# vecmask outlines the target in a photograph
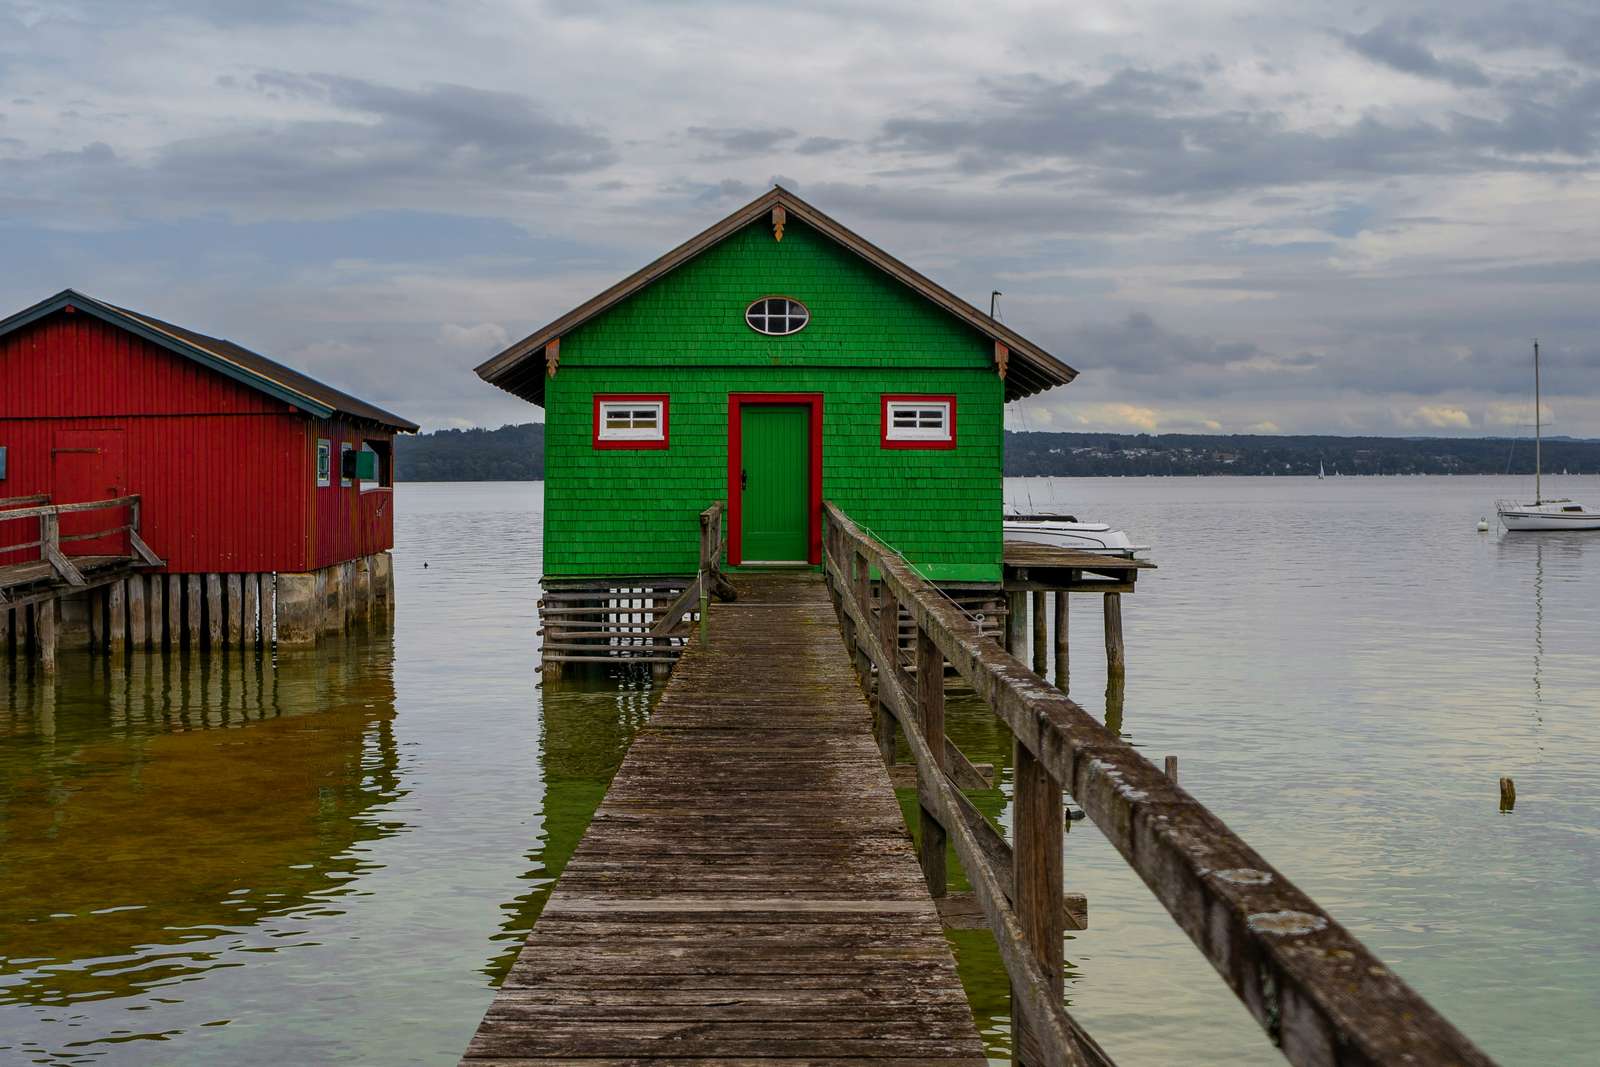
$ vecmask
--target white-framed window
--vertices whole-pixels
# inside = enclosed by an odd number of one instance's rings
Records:
[[[347,472],[352,471],[346,456],[354,450],[353,445],[347,442],[342,442],[340,446],[341,464],[341,476],[340,483],[341,487],[351,487],[353,483]]]
[[[955,401],[953,397],[887,397],[883,397],[882,438],[885,447],[953,447],[955,440]]]
[[[787,297],[764,297],[753,302],[747,308],[745,317],[748,325],[758,333],[775,336],[781,336],[796,333],[809,323],[809,312],[805,305],[798,301]]]
[[[594,443],[596,447],[649,448],[664,448],[668,440],[668,399],[665,395],[595,396],[594,421]]]
[[[321,487],[327,487],[331,485],[331,441],[327,439],[318,439],[317,444],[316,467],[316,486]]]

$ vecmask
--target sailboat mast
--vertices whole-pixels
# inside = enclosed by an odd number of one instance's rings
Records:
[[[1536,482],[1535,505],[1542,503],[1541,475],[1542,471],[1542,427],[1539,356],[1539,344],[1536,338],[1533,344],[1535,380],[1536,458]]]

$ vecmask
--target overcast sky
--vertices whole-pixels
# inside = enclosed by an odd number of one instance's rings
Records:
[[[1514,432],[1532,420],[1529,339],[1542,338],[1550,432],[1600,435],[1600,1],[1423,0],[1367,4],[1233,0],[987,4],[941,1],[795,4],[504,0],[0,0],[0,315],[68,286],[236,340],[434,427],[534,420],[538,409],[480,383],[470,368],[779,181],[977,305],[1000,288],[1003,319],[1081,371],[1077,383],[1012,410],[1013,427],[1039,429],[1473,434]]]

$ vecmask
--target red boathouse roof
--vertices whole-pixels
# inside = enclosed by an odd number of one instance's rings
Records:
[[[103,302],[69,288],[27,309],[0,320],[0,337],[59,311],[71,309],[97,317],[259,391],[294,405],[314,417],[327,418],[337,414],[401,432],[418,432],[418,425],[235,343],[180,327],[140,312]]]

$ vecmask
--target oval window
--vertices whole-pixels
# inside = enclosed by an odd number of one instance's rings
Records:
[[[766,297],[755,301],[746,309],[746,323],[759,333],[778,336],[792,334],[803,328],[809,322],[809,311],[801,302],[784,297]]]

